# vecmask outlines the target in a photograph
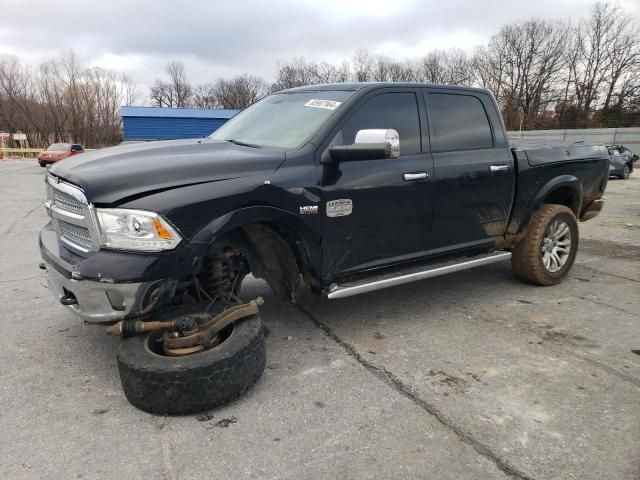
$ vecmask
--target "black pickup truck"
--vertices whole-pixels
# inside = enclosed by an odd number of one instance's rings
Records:
[[[296,301],[304,290],[336,299],[511,258],[514,274],[535,285],[554,285],[564,278],[573,264],[578,246],[578,222],[593,218],[602,208],[609,167],[606,148],[582,145],[510,144],[494,97],[488,90],[419,84],[372,83],[322,85],[291,89],[267,97],[235,116],[208,138],[138,144],[103,149],[70,158],[53,166],[47,174],[47,209],[52,220],[40,233],[40,245],[50,289],[60,302],[90,322],[111,324],[110,332],[123,337],[117,356],[126,397],[141,409],[161,413],[187,413],[219,405],[242,393],[260,377],[265,363],[264,332],[257,314],[260,298],[243,304],[241,286],[246,274],[265,279],[277,295]]]

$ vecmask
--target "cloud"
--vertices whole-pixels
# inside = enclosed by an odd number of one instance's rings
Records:
[[[170,2],[165,0],[112,0],[106,3],[81,0],[29,0],[27,9],[22,0],[4,0],[0,22],[0,53],[15,54],[30,62],[37,62],[66,50],[74,50],[85,63],[123,71],[142,84],[150,84],[169,60],[177,59],[185,62],[189,77],[195,84],[242,72],[251,72],[272,80],[276,62],[297,56],[332,61],[350,58],[359,47],[401,58],[420,56],[430,49],[456,47],[470,50],[479,43],[485,42],[505,23],[535,17],[576,19],[588,13],[584,0],[538,0],[534,2],[451,0],[445,2],[433,0],[267,0]],[[640,7],[633,0],[622,4],[631,14],[640,15]]]

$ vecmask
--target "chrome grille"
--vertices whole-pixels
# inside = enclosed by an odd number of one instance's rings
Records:
[[[60,191],[61,190],[53,189],[53,195],[54,205],[64,210],[74,213],[78,214],[82,214],[83,210],[83,205],[76,199],[70,195]]]
[[[58,220],[59,227],[61,232],[61,238],[86,249],[90,249],[92,245],[91,235],[87,228],[78,226],[61,220]]]
[[[88,203],[82,189],[61,180],[50,174],[47,178],[47,208],[52,220],[52,224],[60,240],[66,247],[77,250],[79,254],[92,250],[96,252],[99,248],[98,234],[91,211],[92,207]]]

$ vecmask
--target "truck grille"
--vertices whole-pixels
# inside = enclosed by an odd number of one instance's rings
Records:
[[[62,181],[52,175],[47,176],[47,205],[54,229],[57,233],[59,240],[67,247],[79,253],[98,250],[99,244],[97,230],[92,218],[90,207],[81,189],[73,185]]]
[[[60,237],[72,243],[80,246],[86,249],[90,249],[92,245],[91,235],[87,228],[74,225],[58,219],[59,226],[62,236]]]
[[[83,205],[77,200],[72,196],[60,191],[54,188],[53,193],[54,204],[60,208],[67,211],[78,214],[82,214],[83,209]]]

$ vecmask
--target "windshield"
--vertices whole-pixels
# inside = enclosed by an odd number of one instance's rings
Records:
[[[261,147],[295,148],[303,144],[354,92],[342,91],[317,91],[311,92],[276,94],[267,97],[238,114],[213,133],[210,138],[217,140],[225,140],[250,146]]]
[[[70,145],[66,144],[51,144],[47,149],[47,151],[69,151],[70,149]]]

